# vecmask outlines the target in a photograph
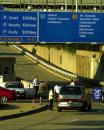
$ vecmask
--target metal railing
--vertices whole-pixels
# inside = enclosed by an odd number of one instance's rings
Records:
[[[104,10],[104,0],[0,0],[0,5],[5,7],[3,8],[6,10],[12,11],[11,10],[17,11],[15,10],[20,11],[39,11],[39,8],[44,9],[42,8],[46,8],[47,11],[49,7],[50,9],[51,7],[52,11],[73,11],[71,12],[75,11],[78,12],[76,11],[87,12],[103,12]],[[63,9],[61,8],[62,6],[63,8]]]
[[[37,4],[44,4],[53,5],[55,4],[58,5],[56,4],[61,5],[65,4],[65,1],[67,1],[68,6],[69,5],[71,5],[73,4],[71,3],[76,4],[76,0],[4,0],[0,0],[0,3],[5,4],[21,4],[19,3],[28,4],[34,4],[32,5]],[[103,4],[104,6],[104,0],[78,0],[78,4],[81,5],[79,4],[86,5],[86,4],[89,5],[99,5]]]

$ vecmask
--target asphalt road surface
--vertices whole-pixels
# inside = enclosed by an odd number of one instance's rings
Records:
[[[74,110],[68,110],[60,112],[57,112],[56,108],[55,106],[53,111],[47,110],[43,112],[31,115],[13,119],[2,121],[0,121],[0,130],[104,130],[104,104],[102,103],[94,103],[93,106],[93,110],[90,112],[82,112]],[[15,49],[11,47],[5,46],[0,46],[0,55],[3,56],[10,56],[16,57],[16,63],[15,68],[16,76],[23,79],[28,80],[33,80],[33,79],[37,74],[41,80],[58,81],[65,81],[64,79],[59,77],[55,74],[50,72],[46,69],[42,67],[39,64],[37,65],[34,60],[34,62],[25,56],[24,55],[23,53],[19,52]]]
[[[16,49],[10,46],[1,45],[0,48],[0,54],[1,56],[5,56],[16,57],[16,61],[15,68],[16,77],[18,77],[18,78],[27,80],[31,81],[35,78],[34,77],[38,75],[40,80],[45,81],[65,81],[67,80],[63,78],[58,76],[54,73],[53,73],[48,70],[46,70],[48,69],[43,67],[39,64],[36,64],[36,62],[32,60],[25,55],[23,54],[25,53],[20,52]]]
[[[93,110],[90,112],[82,112],[75,110],[65,110],[61,112],[57,112],[56,108],[52,111],[49,110],[28,116],[18,118],[2,121],[0,123],[0,129],[3,130],[104,130],[104,104],[98,103],[94,103],[93,106]]]

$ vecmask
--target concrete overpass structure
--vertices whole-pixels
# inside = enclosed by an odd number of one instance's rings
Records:
[[[16,46],[16,48],[15,48],[12,46],[9,47],[4,45],[2,46],[0,46],[1,50],[1,54],[10,56],[11,57],[16,57],[16,60],[15,71],[17,79],[23,79],[27,81],[32,81],[35,76],[38,75],[40,79],[41,80],[45,81],[47,80],[53,82],[58,82],[58,81],[62,82],[66,81],[64,82],[70,81],[71,78],[80,78],[82,81],[85,80],[91,79],[93,82],[93,79],[97,81],[98,82],[103,82],[104,73],[103,72],[103,52],[93,51],[92,52],[90,51],[78,50],[74,53],[70,53],[66,51],[62,48],[48,47],[50,46],[42,45],[37,46],[33,45],[23,45],[22,48],[19,49],[17,48],[22,46]],[[38,58],[38,62],[37,64],[37,60]]]
[[[104,81],[104,73],[103,69],[104,65],[103,50],[95,51],[81,50],[77,50],[73,53],[70,52],[66,50],[64,50],[64,47],[58,46],[58,47],[46,45],[36,45],[38,46],[32,45],[23,45],[22,47],[24,48],[33,55],[38,57],[44,59],[47,63],[57,67],[67,72],[67,75],[64,71],[65,77],[72,77],[74,78],[79,77],[87,79],[93,79],[99,82],[100,82]],[[72,74],[74,75],[71,75]]]

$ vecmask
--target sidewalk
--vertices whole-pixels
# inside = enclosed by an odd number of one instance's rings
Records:
[[[32,102],[34,101],[27,103],[29,102],[11,102],[7,104],[0,104],[0,121],[3,120],[14,118],[15,118],[19,117],[33,114],[39,112],[46,110],[48,106],[47,103],[48,102],[43,102],[41,106],[38,102]]]

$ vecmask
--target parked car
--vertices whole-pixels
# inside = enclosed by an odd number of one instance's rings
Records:
[[[5,84],[5,88],[12,90],[15,90],[16,94],[16,97],[19,98],[25,98],[25,90],[23,84],[20,82],[6,82]]]
[[[10,100],[15,100],[16,99],[16,95],[14,90],[9,90],[5,88],[1,87],[0,88],[0,103],[6,103]]]
[[[84,86],[75,85],[73,86],[69,85],[67,86],[61,86],[60,92],[58,96],[57,97],[57,101],[56,99],[57,103],[57,108],[58,112],[61,112],[63,108],[64,109],[79,109],[85,111],[91,110],[91,97],[90,95],[86,93],[85,88]]]

